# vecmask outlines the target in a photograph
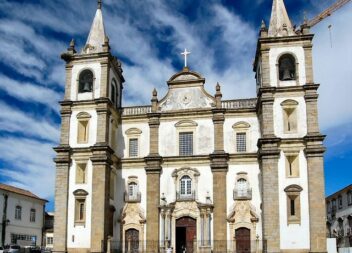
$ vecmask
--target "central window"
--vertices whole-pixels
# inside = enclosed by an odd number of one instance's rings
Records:
[[[179,134],[179,154],[180,156],[184,156],[193,155],[193,132],[182,132],[180,133]]]
[[[244,179],[242,178],[238,180],[237,183],[238,196],[241,197],[247,196],[247,181]]]
[[[188,176],[183,176],[180,181],[180,195],[183,196],[188,196],[192,195],[192,181],[190,177]]]
[[[246,133],[236,133],[236,146],[237,152],[246,152],[247,147],[246,142]]]

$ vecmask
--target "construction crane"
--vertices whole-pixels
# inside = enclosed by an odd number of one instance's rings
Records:
[[[305,21],[308,26],[308,27],[312,27],[317,24],[324,19],[329,16],[334,12],[342,7],[346,4],[352,0],[338,0],[338,1],[328,8],[312,19],[308,21]]]

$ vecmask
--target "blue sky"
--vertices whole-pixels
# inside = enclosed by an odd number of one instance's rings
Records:
[[[192,53],[188,60],[190,68],[202,74],[206,79],[206,88],[210,93],[214,93],[216,81],[221,83],[225,99],[255,97],[255,83],[252,65],[256,47],[257,36],[261,20],[269,22],[272,0],[144,0],[104,0],[103,5],[103,13],[107,34],[109,35],[112,52],[122,60],[126,82],[124,90],[124,105],[141,104],[148,104],[154,87],[158,89],[160,96],[166,93],[167,86],[165,82],[173,74],[181,69],[183,60],[180,54],[186,46]],[[79,49],[84,45],[96,10],[96,0],[0,0],[0,181],[30,190],[49,201],[48,210],[53,209],[55,166],[51,159],[55,156],[52,146],[57,146],[60,122],[58,101],[62,100],[65,80],[64,63],[59,56],[68,46],[70,39],[74,38]],[[352,21],[352,2],[341,9],[312,29],[315,34],[313,53],[315,82],[321,84],[319,91],[319,117],[322,133],[327,134],[325,144],[328,149],[325,157],[326,193],[328,195],[352,182],[352,43],[351,25]],[[284,0],[291,19],[296,24],[301,24],[305,11],[310,19],[335,1],[333,0]],[[332,48],[328,27],[331,23]]]

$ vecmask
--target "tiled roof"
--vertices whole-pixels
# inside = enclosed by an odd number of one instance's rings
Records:
[[[25,196],[33,198],[44,201],[45,202],[49,202],[46,200],[41,198],[29,191],[23,189],[8,185],[0,183],[0,190],[2,190],[14,193]]]

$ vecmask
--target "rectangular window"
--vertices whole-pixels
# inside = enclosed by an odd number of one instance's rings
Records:
[[[236,148],[237,152],[246,152],[246,133],[236,133]]]
[[[343,203],[342,196],[338,196],[338,203],[339,209],[342,209],[343,205]]]
[[[290,212],[291,216],[295,216],[296,212],[295,214],[295,199],[290,199]]]
[[[84,223],[85,221],[85,199],[76,199],[75,208],[75,223]]]
[[[349,191],[347,194],[348,201],[348,205],[352,205],[352,191]]]
[[[36,218],[36,210],[35,209],[31,209],[30,212],[30,222],[35,222]]]
[[[180,156],[184,156],[193,155],[193,132],[181,132],[183,133],[179,133],[179,154]]]
[[[22,210],[21,206],[16,206],[15,211],[15,219],[20,220],[21,220],[21,216]]]
[[[76,184],[85,184],[86,182],[86,171],[87,163],[77,163],[76,168]]]
[[[287,214],[288,224],[300,224],[301,220],[300,209],[300,198],[299,193],[293,192],[288,192],[287,199]]]
[[[287,177],[299,177],[299,159],[298,155],[287,155],[286,158],[286,173]]]
[[[78,131],[77,142],[80,143],[87,143],[88,141],[88,132],[89,120],[79,120],[78,123]]]
[[[53,243],[53,237],[47,237],[47,245],[52,245]]]
[[[136,138],[132,138],[130,139],[129,140],[129,157],[137,157],[138,155],[138,139]]]

